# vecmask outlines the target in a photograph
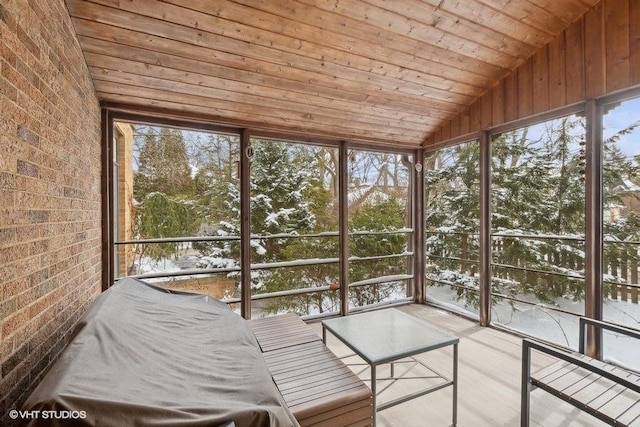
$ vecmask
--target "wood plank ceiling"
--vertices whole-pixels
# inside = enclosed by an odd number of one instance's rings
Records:
[[[342,139],[417,147],[447,119],[451,119],[600,0],[163,0],[65,0],[101,100],[114,104],[126,104],[215,117],[219,123]]]

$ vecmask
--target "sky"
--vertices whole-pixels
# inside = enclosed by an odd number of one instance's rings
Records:
[[[637,98],[625,101],[605,115],[604,122],[604,134],[605,138],[639,120],[640,120],[640,98]],[[632,133],[621,138],[619,146],[622,152],[629,156],[640,155],[640,126]]]

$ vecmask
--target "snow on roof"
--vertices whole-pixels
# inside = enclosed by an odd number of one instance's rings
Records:
[[[640,187],[628,178],[623,178],[623,187],[622,191],[631,191],[635,192],[636,191],[640,191]]]

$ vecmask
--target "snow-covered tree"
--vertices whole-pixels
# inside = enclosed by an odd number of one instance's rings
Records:
[[[355,232],[360,231],[388,231],[399,230],[406,227],[407,223],[406,210],[405,206],[395,198],[391,197],[385,200],[368,203],[361,205],[350,214],[350,230]],[[407,249],[407,237],[404,233],[379,235],[356,234],[350,237],[349,254],[353,257],[360,258],[401,254]],[[351,261],[349,271],[350,283],[372,278],[403,274],[407,273],[407,263],[405,258],[386,258],[373,261]],[[363,306],[380,302],[389,298],[398,287],[397,283],[380,284],[357,287],[350,290],[350,298],[355,306]]]
[[[425,231],[426,235],[425,250],[431,261],[427,269],[428,277],[440,281],[452,282],[457,295],[471,304],[477,302],[476,294],[465,290],[466,288],[477,289],[477,263],[472,261],[478,259],[479,191],[479,145],[477,141],[439,150],[425,159]]]
[[[565,274],[571,276],[581,276],[584,262],[584,244],[570,239],[584,237],[584,199],[582,145],[584,130],[584,119],[574,117],[551,121],[532,127],[506,133],[492,141],[492,189],[493,229],[502,234],[532,235],[541,237],[499,237],[494,240],[493,260],[495,264],[513,266],[494,268],[494,284],[503,295],[534,294],[539,300],[550,303],[559,297],[583,298],[584,282],[566,276],[540,273],[540,271]],[[567,238],[551,238],[551,236],[562,236]]]
[[[492,152],[491,168],[492,226],[495,236],[492,242],[493,288],[496,293],[516,296],[529,294],[546,303],[552,303],[558,298],[582,299],[584,295],[584,255],[585,210],[584,175],[585,162],[584,143],[584,118],[572,116],[504,133],[491,140]],[[478,222],[478,149],[477,142],[441,150],[425,161],[427,254],[433,256],[427,273],[437,283],[452,283],[458,297],[470,306],[477,306],[477,293],[468,290],[477,290],[477,263],[463,260],[477,260],[477,242],[474,238]],[[604,140],[604,162],[603,181],[605,206],[621,203],[623,197],[628,197],[621,189],[633,184],[639,165],[625,158],[617,146],[619,138],[635,129],[637,122]],[[605,233],[610,237],[616,235],[622,239],[638,235],[638,220],[632,212],[616,222],[605,222]],[[617,259],[626,255],[612,245],[604,256]]]
[[[138,168],[134,176],[133,191],[137,203],[134,220],[136,237],[141,239],[189,236],[197,230],[199,224],[193,210],[194,183],[192,177],[182,131],[168,128],[158,128],[147,127],[137,138],[142,140],[138,161]],[[177,247],[175,243],[142,245],[137,249],[139,259],[146,255],[156,260],[175,254]]]
[[[155,192],[160,192],[170,196],[186,197],[194,195],[194,184],[191,174],[191,170],[182,131],[163,127],[159,129],[148,127],[142,137],[143,141],[138,160],[139,165],[134,177],[134,196],[140,203],[146,195]]]
[[[238,167],[240,146],[239,139],[234,135],[207,135],[206,142],[198,145],[195,155],[198,166],[194,176],[196,207],[197,213],[202,220],[204,224],[213,225],[232,219],[239,227],[239,215],[228,207],[228,195],[231,187],[237,188],[239,184]]]
[[[252,235],[263,236],[285,233],[303,234],[314,229],[316,218],[312,209],[313,204],[309,197],[313,189],[312,157],[292,150],[288,144],[269,140],[254,140],[252,144],[254,149],[254,155],[251,165],[251,225]],[[238,185],[228,183],[217,188],[223,191],[221,195],[229,219],[218,223],[213,235],[232,236],[240,236],[240,197]],[[239,245],[230,241],[204,245],[201,265],[208,267],[228,266],[232,263],[239,264]],[[251,241],[253,263],[265,263],[283,260],[283,252],[290,240],[286,238],[258,238]],[[255,290],[266,290],[269,273],[263,271],[255,274]]]

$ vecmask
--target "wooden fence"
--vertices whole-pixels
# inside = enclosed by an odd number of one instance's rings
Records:
[[[492,276],[499,279],[523,281],[530,283],[545,281],[559,294],[566,290],[568,280],[558,280],[565,277],[570,280],[583,281],[584,257],[581,253],[585,241],[579,239],[569,239],[563,244],[556,244],[563,238],[551,238],[543,236],[525,236],[530,240],[537,240],[539,245],[547,245],[545,259],[548,268],[539,265],[533,266],[525,259],[520,259],[513,248],[514,240],[524,238],[520,236],[495,238],[492,242]],[[634,242],[606,242],[603,259],[604,293],[605,298],[638,304],[640,291],[639,277],[640,261],[640,246]],[[451,268],[452,262],[458,265],[461,272],[474,277],[478,271],[478,264],[473,253],[477,253],[477,239],[464,234],[459,234],[454,236],[459,239],[458,253],[452,253],[448,250],[444,253],[430,255],[432,264],[441,265],[446,262],[447,268]]]

